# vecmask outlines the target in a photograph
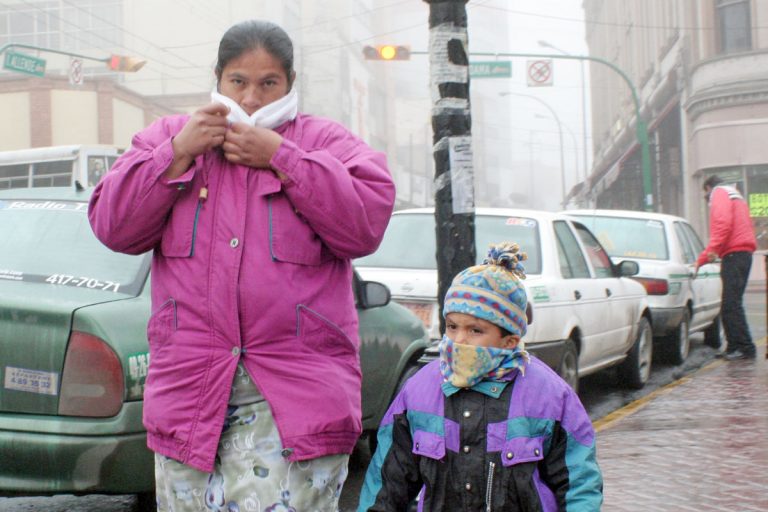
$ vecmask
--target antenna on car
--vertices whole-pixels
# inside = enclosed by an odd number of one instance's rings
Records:
[[[81,183],[80,184],[79,180],[75,180],[75,188],[77,192],[81,192],[85,190],[85,189]]]

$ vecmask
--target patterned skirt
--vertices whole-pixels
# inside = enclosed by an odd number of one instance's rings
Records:
[[[157,503],[158,512],[316,512],[334,512],[338,510],[338,504],[343,484],[347,476],[349,455],[344,454],[327,456],[307,461],[289,462],[281,455],[282,446],[270,408],[253,383],[242,365],[238,365],[221,438],[219,444],[213,473],[204,473],[162,455],[155,454],[155,468]]]

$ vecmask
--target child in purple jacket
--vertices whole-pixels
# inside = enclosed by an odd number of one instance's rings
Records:
[[[446,295],[443,312],[447,328],[439,348],[440,356],[410,379],[392,403],[378,432],[378,447],[369,466],[360,500],[359,511],[402,511],[420,493],[420,511],[474,510],[497,511],[599,511],[602,501],[602,477],[596,461],[595,433],[579,397],[554,371],[525,351],[522,340],[527,328],[527,294],[520,280],[526,278],[521,262],[525,257],[516,244],[506,243],[491,247],[484,264],[470,267],[457,275]]]

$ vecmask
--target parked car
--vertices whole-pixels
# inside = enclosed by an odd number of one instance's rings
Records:
[[[644,285],[647,291],[655,340],[658,351],[674,364],[682,364],[690,353],[690,333],[703,331],[706,344],[718,349],[724,337],[719,314],[721,302],[721,286],[719,262],[703,265],[695,277],[695,263],[704,246],[694,229],[684,218],[665,214],[635,211],[613,210],[570,210],[564,213],[579,219],[594,233],[614,260],[630,259],[639,263],[639,272],[634,278]]]
[[[149,275],[151,254],[135,256],[115,253],[103,246],[93,235],[86,214],[89,192],[64,187],[16,189],[0,193],[0,336],[0,494],[101,493],[139,493],[141,506],[153,510],[154,459],[146,447],[146,433],[142,424],[143,388],[150,363],[146,331],[150,310]],[[422,322],[405,308],[390,302],[389,290],[380,283],[361,281],[356,274],[353,281],[359,315],[361,346],[363,428],[368,431],[375,431],[399,384],[412,373],[429,340]]]
[[[583,224],[561,214],[527,210],[478,208],[475,213],[475,237],[478,264],[485,258],[489,244],[508,240],[517,242],[529,258],[525,263],[527,278],[524,282],[533,310],[534,321],[523,339],[527,348],[551,366],[576,390],[580,377],[618,364],[622,381],[632,387],[641,388],[649,378],[652,354],[650,317],[645,289],[636,281],[627,277],[637,272],[637,264],[630,261],[613,263],[597,240]],[[413,209],[394,212],[380,248],[373,254],[355,261],[356,268],[364,278],[383,282],[391,289],[394,300],[411,309],[422,318],[433,340],[440,339],[437,293],[435,226],[433,209]]]

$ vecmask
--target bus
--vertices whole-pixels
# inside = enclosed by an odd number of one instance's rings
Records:
[[[0,190],[5,189],[32,187],[71,186],[77,183],[84,187],[95,186],[103,175],[114,163],[123,150],[107,145],[66,145],[7,151],[0,151]]]

